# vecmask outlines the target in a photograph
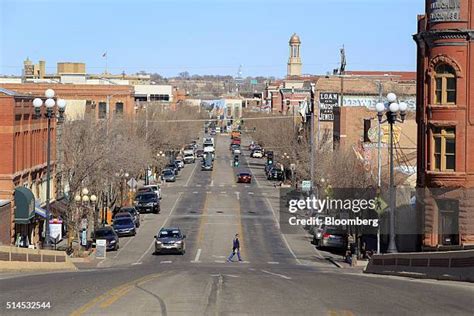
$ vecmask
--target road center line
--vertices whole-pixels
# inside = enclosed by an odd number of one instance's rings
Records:
[[[200,257],[202,249],[198,249],[195,257],[194,262],[199,262]]]
[[[193,177],[194,174],[196,170],[198,164],[196,162],[192,172],[187,181],[185,185],[183,186],[187,187],[189,184],[189,183]]]

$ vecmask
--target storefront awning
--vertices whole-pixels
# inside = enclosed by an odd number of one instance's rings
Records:
[[[35,211],[34,211],[36,215],[40,216],[46,219],[47,217],[47,211],[41,207],[38,201],[35,204]]]
[[[31,222],[35,215],[35,199],[33,193],[28,188],[20,186],[15,189],[14,193],[15,209],[15,213],[14,220],[16,224],[27,224]]]

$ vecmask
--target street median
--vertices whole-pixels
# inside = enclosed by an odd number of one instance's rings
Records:
[[[76,267],[64,251],[60,251],[37,249],[20,248],[11,246],[0,246],[0,272],[17,271],[49,271],[62,270],[75,271]]]
[[[367,273],[402,276],[417,278],[474,282],[474,250],[466,250],[464,251],[436,252],[406,253],[374,255],[363,273]]]

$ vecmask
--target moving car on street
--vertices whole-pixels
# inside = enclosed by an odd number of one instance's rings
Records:
[[[118,250],[119,248],[119,238],[115,231],[113,227],[109,226],[105,226],[105,227],[98,228],[94,233],[93,240],[93,244],[95,244],[96,240],[99,239],[105,239],[106,241],[106,250]]]
[[[267,179],[270,180],[274,180],[283,181],[284,179],[284,173],[280,168],[274,167],[268,172],[267,177]]]
[[[185,241],[186,235],[182,234],[181,230],[178,228],[162,228],[155,237],[155,254],[160,254],[166,252],[177,252],[184,256],[186,249],[185,245]]]
[[[162,171],[162,173],[161,177],[163,181],[168,182],[175,182],[176,180],[176,176],[173,170],[168,168]]]
[[[132,217],[121,217],[113,219],[113,222],[112,226],[116,233],[119,237],[124,236],[135,236],[136,234],[136,227]]]
[[[238,183],[251,183],[252,181],[252,175],[250,173],[246,172],[241,172],[236,175],[237,184]]]
[[[253,158],[263,158],[263,152],[259,149],[255,149],[251,152],[250,156]]]
[[[151,212],[157,215],[160,211],[160,205],[158,197],[155,193],[144,193],[142,194],[138,194],[135,198],[135,206],[140,213]]]

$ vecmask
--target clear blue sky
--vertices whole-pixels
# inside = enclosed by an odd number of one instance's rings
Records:
[[[243,76],[261,75],[281,77],[285,75],[288,56],[288,40],[294,31],[300,35],[302,43],[303,74],[322,74],[337,67],[339,60],[339,49],[344,43],[347,55],[347,70],[416,70],[416,46],[411,36],[416,32],[417,15],[424,12],[424,0],[179,0],[16,0],[0,0],[0,74],[20,74],[23,60],[27,57],[36,62],[40,59],[46,60],[47,72],[54,72],[57,61],[85,61],[88,73],[103,72],[106,63],[102,55],[107,50],[109,71],[113,73],[132,73],[142,70],[173,76],[185,70],[192,74],[223,74],[236,75],[239,65],[243,64]]]

